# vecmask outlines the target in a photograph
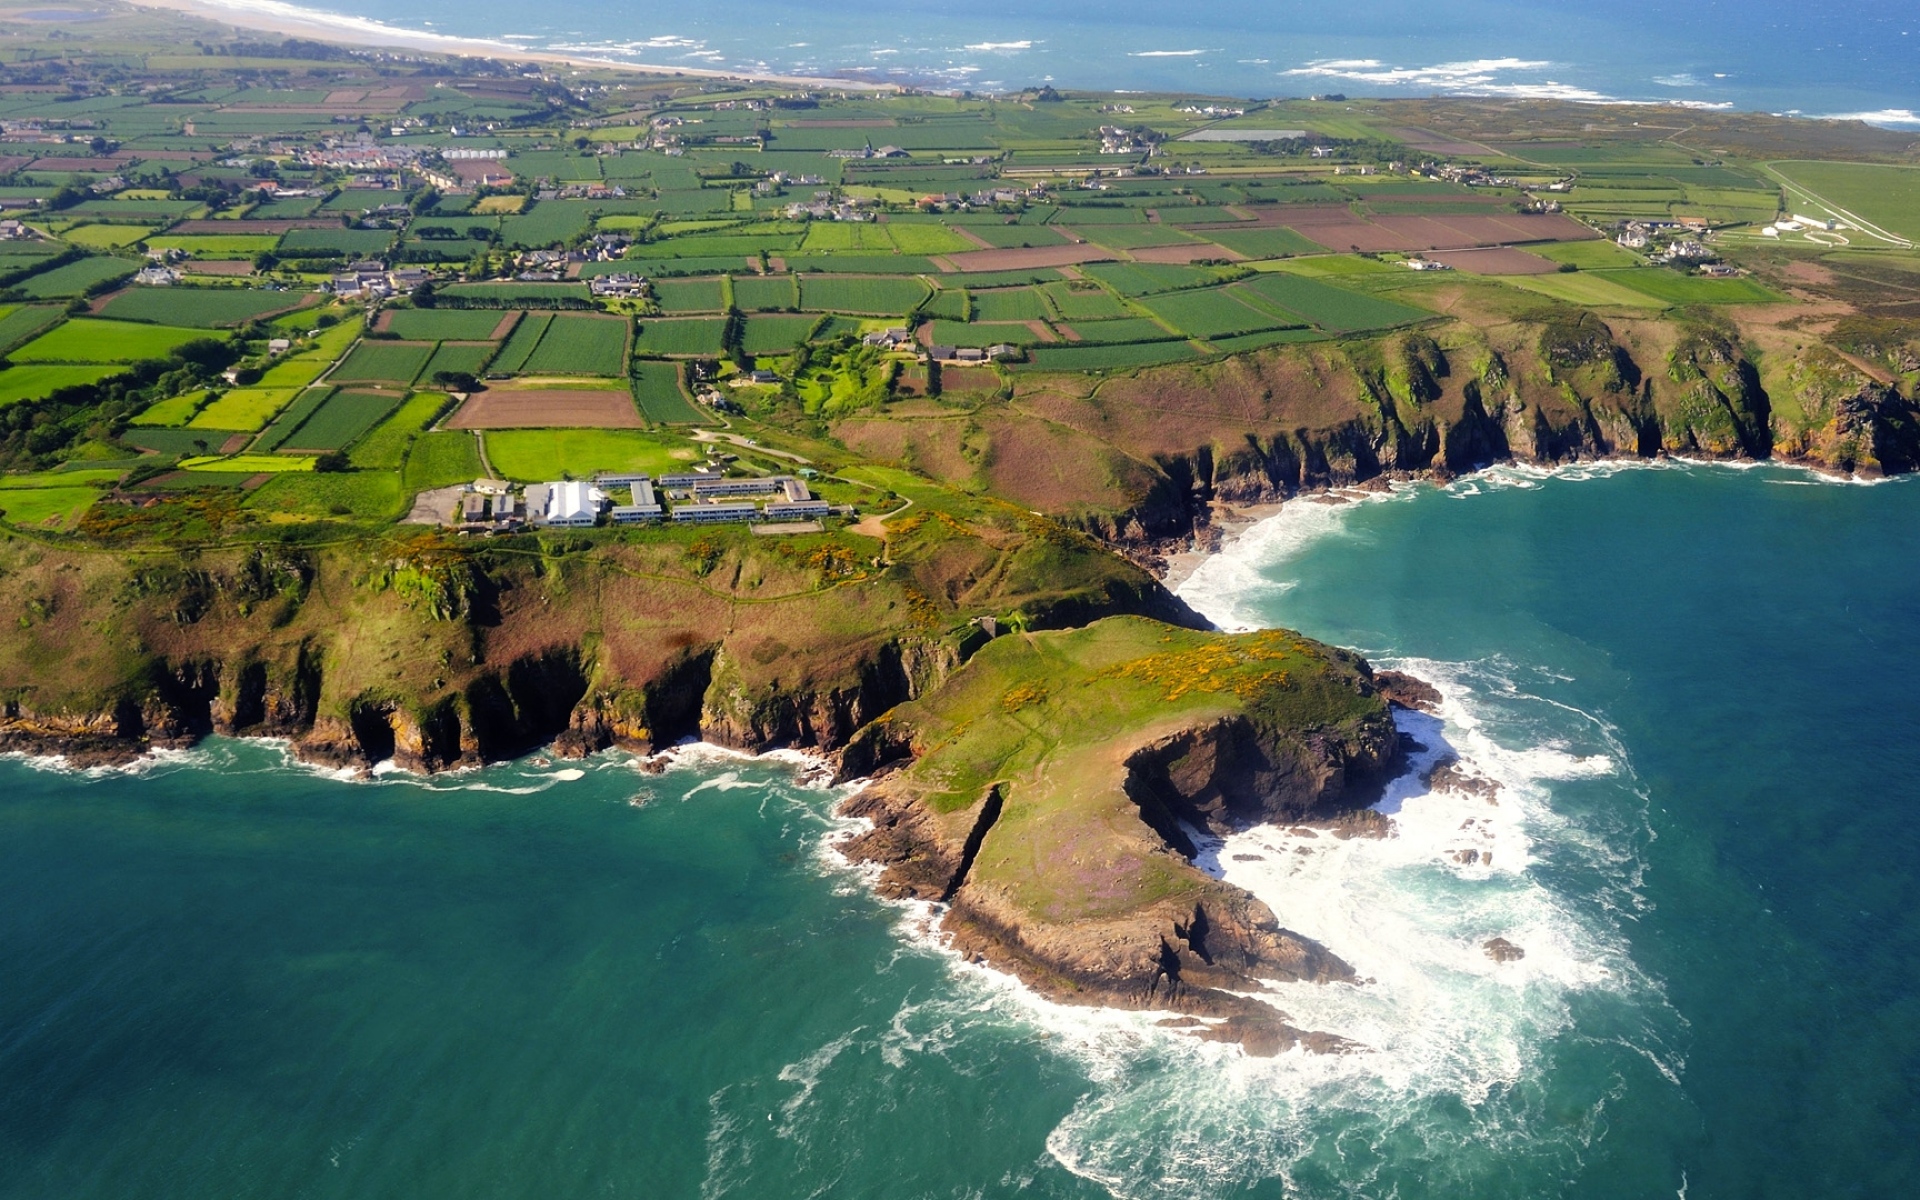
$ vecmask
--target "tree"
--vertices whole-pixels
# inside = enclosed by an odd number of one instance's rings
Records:
[[[346,473],[350,468],[350,463],[348,457],[344,451],[335,450],[321,455],[316,458],[313,469],[316,473]]]

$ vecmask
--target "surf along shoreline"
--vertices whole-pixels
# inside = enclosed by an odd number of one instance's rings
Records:
[[[278,0],[129,0],[130,7],[179,13],[238,28],[320,40],[367,49],[404,49],[461,57],[472,57],[539,65],[619,71],[648,76],[663,76],[884,93],[900,91],[897,84],[837,76],[805,76],[643,63],[528,48],[509,41],[460,36],[405,29],[372,19],[308,9]]]

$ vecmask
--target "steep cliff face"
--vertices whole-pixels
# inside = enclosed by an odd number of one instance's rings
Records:
[[[892,539],[890,565],[861,565],[875,550],[824,537],[811,547],[738,535],[730,545],[716,538],[695,556],[676,544],[537,542],[495,550],[409,534],[393,542],[316,554],[280,547],[140,556],[138,562],[0,538],[0,627],[20,631],[0,638],[0,748],[121,762],[156,747],[185,746],[211,733],[287,738],[301,757],[345,768],[387,761],[422,772],[477,765],[551,744],[567,755],[620,746],[649,752],[691,735],[756,751],[781,745],[833,751],[881,713],[938,685],[984,638],[975,617],[993,617],[1033,629],[1082,623],[1117,612],[1138,612],[1192,625],[1200,620],[1144,573],[1083,536],[1026,512],[989,508],[983,519],[927,522]]]
[[[1751,460],[1773,457],[1842,472],[1873,474],[1912,470],[1920,460],[1920,419],[1898,385],[1877,380],[1823,345],[1795,352],[1787,392],[1777,406],[1737,328],[1708,320],[1662,316],[1604,321],[1593,314],[1555,310],[1488,327],[1451,326],[1320,348],[1277,349],[1244,366],[1165,368],[1108,384],[1083,401],[1035,391],[1032,406],[1107,443],[1128,447],[1150,461],[1154,477],[1112,510],[1083,509],[1076,515],[1082,526],[1113,543],[1136,548],[1183,541],[1207,523],[1213,502],[1239,505],[1277,501],[1301,492],[1359,484],[1382,477],[1445,479],[1505,460],[1545,465],[1602,458],[1649,458],[1664,454]],[[1114,415],[1124,407],[1178,409],[1181,420],[1150,428]],[[1904,341],[1890,351],[1873,341],[1876,358],[1911,354]],[[1187,417],[1200,403],[1207,406],[1205,420]],[[1182,428],[1194,429],[1195,440],[1180,444]]]
[[[1815,347],[1794,361],[1779,384],[1782,410],[1774,432],[1774,452],[1782,457],[1837,471],[1871,477],[1913,471],[1920,462],[1920,409],[1896,387],[1870,375],[1855,362],[1826,347]],[[1905,363],[1908,351],[1904,343],[1896,343],[1891,351],[1875,347],[1879,357]]]
[[[1252,821],[1333,819],[1365,807],[1397,760],[1398,740],[1365,662],[1285,633],[1233,635],[1195,633],[1118,617],[1078,631],[994,641],[938,691],[893,712],[848,747],[864,766],[913,758],[858,794],[844,810],[873,824],[846,846],[851,857],[881,865],[884,893],[945,903],[942,926],[958,951],[1011,972],[1051,997],[1068,1002],[1159,1009],[1207,1020],[1195,1028],[1266,1054],[1303,1041],[1327,1049],[1338,1042],[1294,1029],[1282,1013],[1249,994],[1265,980],[1353,981],[1352,970],[1331,951],[1293,933],[1259,900],[1194,869],[1188,829],[1224,832]]]

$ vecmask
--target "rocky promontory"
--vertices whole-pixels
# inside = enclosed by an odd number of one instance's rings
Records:
[[[1001,638],[985,647],[937,692],[895,710],[857,736],[848,753],[886,771],[843,809],[873,824],[844,847],[851,858],[880,865],[882,893],[944,903],[941,927],[959,953],[1013,974],[1050,998],[1071,1003],[1161,1010],[1191,1018],[1199,1036],[1243,1042],[1251,1052],[1269,1054],[1297,1044],[1337,1050],[1341,1039],[1294,1028],[1282,1012],[1251,996],[1267,981],[1354,982],[1354,971],[1329,950],[1289,930],[1261,900],[1194,867],[1195,836],[1224,833],[1254,822],[1335,820],[1369,804],[1398,759],[1398,742],[1386,700],[1362,659],[1283,631],[1236,635],[1193,631],[1123,616],[1071,631]]]

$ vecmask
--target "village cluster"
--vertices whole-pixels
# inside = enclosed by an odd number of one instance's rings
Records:
[[[723,465],[705,464],[681,474],[601,473],[592,480],[567,480],[530,484],[517,489],[505,480],[480,479],[464,487],[448,523],[466,533],[508,532],[531,526],[547,528],[590,528],[602,523],[625,524],[665,521],[681,524],[758,523],[772,533],[820,529],[819,522],[836,512],[829,502],[813,496],[805,480],[793,475],[727,477]]]

